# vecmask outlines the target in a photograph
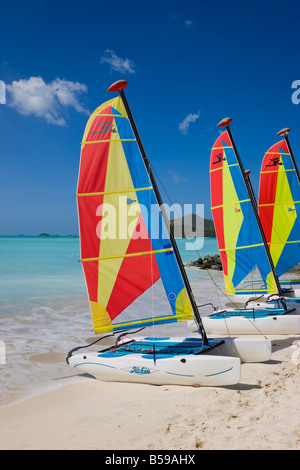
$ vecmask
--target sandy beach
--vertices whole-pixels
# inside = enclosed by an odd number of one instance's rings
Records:
[[[36,395],[0,408],[0,450],[54,449],[73,450],[220,450],[224,449],[243,450],[300,450],[300,349],[293,343],[300,338],[289,336],[272,337],[273,353],[270,362],[257,364],[242,364],[242,374],[240,383],[234,386],[217,388],[172,386],[154,386],[139,384],[111,383],[98,381],[89,376],[73,376],[70,385],[66,382],[58,389]]]

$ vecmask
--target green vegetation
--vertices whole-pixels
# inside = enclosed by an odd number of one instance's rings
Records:
[[[170,221],[170,227],[174,234],[176,238],[184,237],[189,238],[202,236],[215,238],[216,236],[213,220],[204,218],[204,219],[194,214],[190,214],[182,218],[174,219]]]

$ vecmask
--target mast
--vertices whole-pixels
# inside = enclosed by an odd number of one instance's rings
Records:
[[[232,118],[226,118],[221,120],[217,126],[218,127],[225,127],[227,131],[236,157],[242,174],[243,179],[247,189],[257,224],[262,238],[265,250],[269,263],[276,285],[277,290],[284,308],[285,310],[287,309],[283,294],[277,275],[267,242],[263,229],[259,216],[258,212],[256,199],[253,190],[251,182],[249,176],[249,172],[245,172],[245,171],[232,135],[230,127],[230,123],[232,122]]]
[[[119,92],[135,137],[148,174],[151,183],[164,221],[167,227],[169,226],[169,221],[164,208],[162,199],[159,192],[151,167],[150,162],[148,159],[140,137],[127,100],[123,90],[127,87],[128,83],[124,80],[119,80],[110,86],[107,91],[110,92]],[[182,261],[174,236],[173,232],[169,230],[170,239],[177,263],[185,285],[193,311],[195,319],[202,336],[204,344],[208,346],[208,340],[192,291],[188,278],[183,265]]]
[[[299,169],[296,162],[291,146],[288,136],[288,134],[290,131],[290,129],[288,128],[284,128],[275,135],[280,136],[284,136],[293,164],[296,172],[299,184],[300,184],[300,176]]]

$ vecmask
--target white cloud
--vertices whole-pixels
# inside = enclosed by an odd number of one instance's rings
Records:
[[[186,28],[186,29],[195,27],[194,26],[194,20],[186,19],[185,19],[177,13],[173,13],[169,18],[170,22],[176,25],[180,28]]]
[[[0,81],[0,104],[5,104],[6,102],[6,89],[5,82],[1,80]]]
[[[167,173],[171,175],[173,182],[178,183],[183,182],[187,182],[188,180],[175,171],[171,169],[170,169],[166,171],[168,172]]]
[[[185,20],[184,22],[184,26],[187,28],[192,28],[194,24],[195,23],[191,20]]]
[[[186,135],[188,132],[189,127],[191,123],[196,121],[199,117],[200,115],[200,111],[197,113],[193,114],[189,114],[180,122],[179,127],[178,127],[181,132]]]
[[[129,59],[127,58],[124,59],[116,55],[116,54],[113,50],[107,49],[104,54],[105,55],[101,57],[101,63],[106,63],[110,64],[111,68],[111,70],[116,71],[123,73],[134,74],[135,72],[135,66],[133,62]]]
[[[87,92],[87,86],[78,82],[63,80],[57,78],[48,84],[40,77],[31,77],[28,79],[22,79],[18,81],[13,81],[11,85],[7,85],[7,90],[9,94],[9,99],[7,104],[16,109],[21,114],[25,116],[33,115],[44,120],[48,123],[63,126],[67,123],[63,116],[63,112],[66,107],[73,107],[76,111],[88,114],[88,110],[86,110],[79,100],[80,95]]]

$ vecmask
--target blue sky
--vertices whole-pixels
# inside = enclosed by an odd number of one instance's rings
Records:
[[[231,116],[233,120],[231,127],[240,154],[246,169],[251,169],[253,186],[257,191],[261,162],[265,151],[277,141],[276,133],[283,127],[291,127],[290,139],[296,158],[300,158],[300,106],[297,102],[297,88],[293,89],[291,84],[300,79],[299,1],[276,2],[255,0],[250,2],[186,0],[118,1],[111,2],[99,1],[36,0],[20,1],[1,3],[0,56],[0,79],[6,84],[6,104],[0,104],[0,234],[7,235],[50,233],[61,234],[78,233],[77,213],[75,196],[80,153],[80,144],[89,113],[112,96],[105,91],[115,80],[126,79],[129,83],[126,94],[149,159],[173,203],[205,205],[205,215],[210,218],[209,160],[211,147],[219,134],[216,125],[223,117]],[[163,200],[169,201],[162,190]]]

